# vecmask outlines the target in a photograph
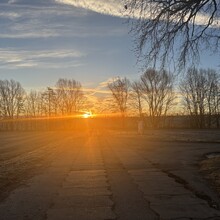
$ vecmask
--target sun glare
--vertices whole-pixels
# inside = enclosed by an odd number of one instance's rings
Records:
[[[90,112],[85,113],[83,114],[83,118],[88,118],[92,117],[92,113]]]

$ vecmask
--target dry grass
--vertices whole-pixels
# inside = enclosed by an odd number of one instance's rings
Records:
[[[218,158],[212,158],[208,159],[208,158],[201,161],[200,164],[200,168],[201,172],[203,175],[209,182],[214,189],[216,189],[220,196],[220,157],[216,157]]]

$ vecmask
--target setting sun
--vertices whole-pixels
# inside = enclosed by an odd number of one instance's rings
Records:
[[[92,117],[92,113],[90,112],[85,113],[83,114],[83,118],[88,118]]]

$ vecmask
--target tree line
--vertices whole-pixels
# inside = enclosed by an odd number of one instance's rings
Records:
[[[84,100],[84,96],[81,83],[75,80],[71,79],[59,79],[53,88],[48,86],[44,91],[37,91],[33,90],[29,92],[26,92],[19,82],[12,80],[0,80],[0,114],[1,118],[6,119],[13,119],[21,117],[49,117],[61,115],[64,116],[70,115],[75,113],[81,109],[83,105]]]
[[[169,72],[165,70],[148,69],[142,74],[138,80],[131,82],[129,79],[120,77],[115,78],[107,85],[111,95],[111,99],[107,98],[100,101],[98,106],[93,106],[96,104],[88,100],[80,82],[73,79],[59,79],[54,86],[45,88],[44,91],[31,91],[27,92],[20,83],[13,80],[0,80],[0,117],[2,120],[7,119],[11,119],[47,117],[69,116],[74,115],[86,110],[89,111],[91,106],[98,112],[102,112],[101,108],[106,105],[109,112],[119,112],[123,119],[132,113],[137,116],[143,119],[148,118],[149,126],[155,128],[164,126],[169,115],[174,114],[179,114],[187,115],[190,119],[190,123],[192,127],[201,128],[207,128],[215,127],[219,128],[220,124],[220,74],[216,71],[212,69],[198,69],[193,67],[188,69],[186,73],[179,79]],[[174,106],[177,109],[174,111]]]
[[[158,71],[154,69],[147,69],[144,74],[141,75],[140,79],[131,83],[127,78],[117,78],[112,82],[108,86],[112,93],[114,99],[123,117],[124,117],[129,107],[129,97],[131,101],[132,105],[138,112],[140,117],[148,116],[150,126],[155,128],[164,126],[167,114],[170,113],[174,105],[179,105],[177,112],[174,112],[177,114],[181,112],[190,117],[190,123],[192,127],[201,128],[209,127],[207,128],[215,127],[219,128],[220,118],[220,74],[216,71],[212,69],[202,69],[190,68],[177,83],[174,75],[165,70]]]

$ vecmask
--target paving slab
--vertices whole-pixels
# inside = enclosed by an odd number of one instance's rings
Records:
[[[112,193],[109,187],[108,181],[101,153],[99,148],[97,144],[98,142],[94,138],[90,138],[84,148],[80,152],[78,156],[74,162],[68,174],[64,180],[51,207],[46,213],[47,219],[84,219],[88,220],[99,219],[115,219],[116,217],[113,211],[113,206],[114,204],[110,197]],[[92,154],[87,154],[89,150]],[[93,147],[91,150],[91,144]]]
[[[66,208],[54,209],[50,209],[47,214],[47,219],[50,220],[64,220],[62,219],[69,220],[105,220],[103,219],[109,220],[113,219],[112,220],[116,219],[116,217],[111,208],[109,207],[103,207],[89,208],[85,207],[87,208]]]
[[[187,182],[186,178],[181,179],[169,172],[178,173],[180,170],[186,172],[185,177],[191,174],[197,169],[192,165],[196,163],[188,158],[187,157],[192,149],[183,155],[181,155],[181,161],[170,156],[175,154],[175,149],[170,153],[171,149],[168,145],[167,149],[169,156],[165,157],[163,154],[167,148],[162,149],[162,153],[157,153],[157,149],[155,154],[147,154],[148,152],[147,145],[145,150],[137,151],[136,144],[131,141],[123,141],[123,145],[128,144],[128,149],[121,147],[118,151],[118,147],[111,146],[115,154],[119,159],[121,164],[131,177],[134,183],[137,184],[139,190],[144,194],[144,198],[149,202],[149,207],[156,213],[157,213],[160,219],[166,219],[193,218],[198,219],[207,218],[211,218],[216,216],[220,216],[220,212],[212,207],[207,200],[199,197],[191,187],[196,187],[193,184],[187,187],[185,185]],[[199,155],[197,152],[189,158],[197,157],[194,155]],[[195,180],[195,176],[191,175],[191,181]],[[186,170],[182,170],[185,164],[187,163]],[[176,154],[184,150],[177,149]],[[142,166],[142,170],[137,168]],[[201,189],[201,184],[197,187]],[[207,191],[203,186],[203,188],[206,193]],[[167,168],[172,171],[166,171]],[[135,167],[133,163],[137,163]],[[160,164],[158,162],[160,158]]]
[[[110,188],[112,192],[112,199],[115,203],[114,210],[118,220],[131,220],[135,219],[142,220],[146,219],[150,220],[154,220],[159,219],[157,214],[149,207],[149,203],[143,196],[142,192],[138,189],[137,185],[133,182],[129,174],[123,165],[121,161],[112,149],[110,144],[105,147],[106,148],[102,148],[103,155],[108,178],[109,180]]]
[[[16,189],[11,192],[8,198],[0,203],[0,220],[62,220],[66,219],[81,220],[184,220],[220,220],[220,210],[210,204],[210,199],[220,206],[219,197],[200,176],[196,164],[205,152],[220,150],[220,145],[215,145],[196,143],[178,143],[174,142],[150,141],[147,137],[127,134],[119,135],[113,132],[103,136],[89,135],[74,136],[60,141],[56,150],[51,148],[53,157],[47,168],[37,175],[25,181]],[[28,139],[18,138],[22,144],[31,141],[31,135],[27,135]],[[11,138],[5,138],[4,147]],[[14,142],[17,135],[12,135]]]
[[[80,196],[73,195],[75,196],[65,196],[59,197],[59,198],[53,206],[55,208],[64,208],[75,207],[73,208],[80,207],[86,207],[90,208],[103,207],[113,207],[114,203],[113,202],[109,197],[110,196],[96,196],[98,195],[92,196],[87,196],[89,195],[84,196],[80,195]]]
[[[87,188],[71,187],[73,188],[64,188],[60,190],[59,194],[61,197],[72,196],[87,196],[85,195],[92,196],[108,196],[112,195],[111,191],[110,190],[109,191],[107,187]]]

